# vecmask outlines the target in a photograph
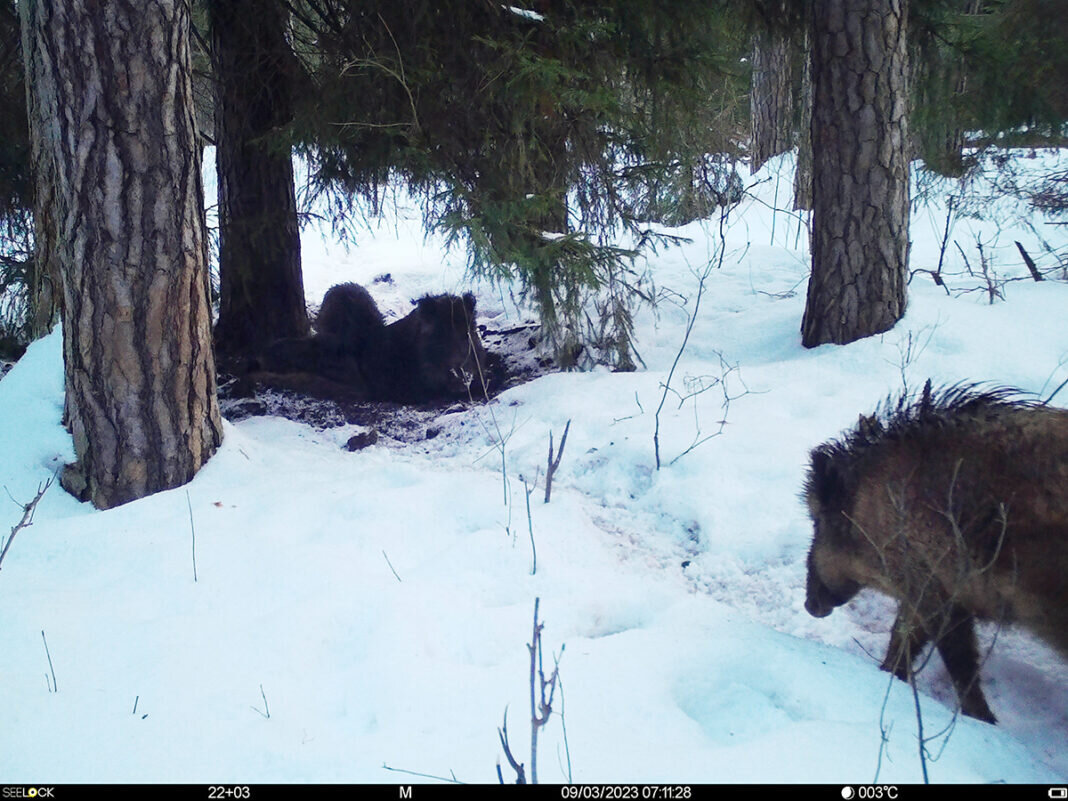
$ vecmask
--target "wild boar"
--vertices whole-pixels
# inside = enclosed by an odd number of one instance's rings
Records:
[[[368,346],[379,341],[385,326],[382,315],[375,302],[367,290],[358,284],[349,282],[331,287],[325,295],[316,318],[316,327],[319,335],[334,338],[348,354],[358,359],[362,357]]]
[[[485,397],[485,383],[488,379],[487,358],[475,326],[475,297],[471,294],[425,296],[416,301],[412,313],[387,326],[370,294],[356,283],[336,285],[327,292],[316,321],[317,333],[309,337],[276,340],[267,347],[250,370],[259,381],[286,388],[312,387],[316,396],[404,402],[422,402],[447,398]]]
[[[975,618],[1026,627],[1068,657],[1068,411],[1027,401],[1011,390],[957,385],[932,394],[929,381],[919,398],[904,396],[861,420],[850,433],[814,448],[803,492],[815,527],[808,561],[806,610],[822,618],[869,586],[900,602],[883,667],[906,681],[923,647],[933,641],[953,682],[964,714],[995,723],[978,681],[979,659],[974,628]]]
[[[475,297],[466,292],[462,297],[447,294],[423,297],[416,301],[414,310],[405,317],[385,327],[373,348],[369,348],[363,362],[365,375],[375,394],[380,398],[405,402],[417,402],[446,397],[484,397],[482,382],[485,378],[486,356],[475,325]]]

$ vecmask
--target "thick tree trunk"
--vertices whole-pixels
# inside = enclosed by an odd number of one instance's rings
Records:
[[[61,482],[68,490],[104,509],[189,481],[222,441],[212,348],[199,150],[195,138],[190,80],[188,4],[179,0],[158,0],[136,4],[70,0],[62,4],[27,0],[29,48],[28,76],[38,120],[51,113],[49,126],[34,129],[45,168],[36,177],[40,196],[49,192],[57,233],[55,248],[63,279],[63,332],[69,422],[78,462],[66,468]]]
[[[750,159],[752,172],[756,172],[770,158],[792,148],[792,123],[794,104],[792,88],[793,82],[791,43],[787,35],[780,31],[774,33],[763,31],[754,36],[750,97],[751,129]]]
[[[909,211],[908,174],[906,0],[827,0],[817,5],[813,20],[812,63],[813,97],[812,142],[814,159],[812,237],[812,269],[801,338],[806,348],[829,342],[842,344],[889,329],[905,314]]]
[[[285,17],[279,4],[271,0],[213,0],[209,3],[216,74],[215,130],[217,146],[220,234],[220,312],[215,335],[218,350],[227,355],[253,354],[274,338],[306,336],[308,325],[302,277],[292,161],[289,147],[272,140],[272,134],[292,119],[291,75],[287,66],[292,60],[285,37]]]
[[[31,172],[35,177],[33,218],[34,226],[34,245],[33,266],[28,288],[31,312],[30,335],[34,340],[50,332],[59,319],[62,293],[60,269],[57,254],[58,220],[56,206],[56,183],[51,173],[52,143],[59,134],[59,123],[56,107],[44,106],[34,93],[26,91],[27,117],[29,127]],[[38,50],[39,42],[34,36],[31,28],[33,3],[20,3],[22,49],[26,76],[32,75],[43,69],[42,60],[48,56]],[[54,101],[54,98],[45,98],[44,102]]]

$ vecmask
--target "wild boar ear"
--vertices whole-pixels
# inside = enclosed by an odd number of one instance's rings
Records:
[[[876,438],[882,431],[882,425],[876,415],[872,415],[866,416],[862,414],[858,418],[857,431],[863,440],[870,441]]]
[[[836,462],[834,456],[824,445],[812,451],[811,456],[811,465],[808,480],[809,491],[823,507],[837,508],[841,506],[841,500],[846,495],[845,478]]]
[[[463,301],[467,311],[468,319],[472,320],[474,319],[476,304],[476,300],[474,296],[470,291],[463,294]]]

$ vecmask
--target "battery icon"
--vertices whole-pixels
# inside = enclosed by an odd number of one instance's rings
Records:
[[[1064,787],[1052,787],[1048,789],[1048,797],[1057,801],[1061,801],[1068,798],[1068,788]]]

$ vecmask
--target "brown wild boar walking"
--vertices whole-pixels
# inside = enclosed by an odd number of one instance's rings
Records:
[[[907,681],[922,648],[933,641],[953,682],[964,714],[995,723],[979,684],[979,658],[974,629],[975,618],[1026,627],[1068,657],[1068,411],[1022,400],[1012,390],[956,386],[932,394],[929,381],[920,398],[905,396],[867,417],[841,439],[814,448],[804,490],[815,531],[808,559],[806,610],[822,618],[867,586],[897,599],[899,608],[882,668]]]

